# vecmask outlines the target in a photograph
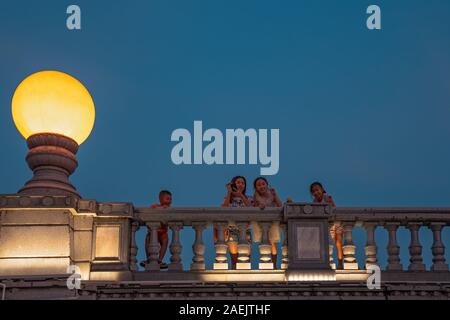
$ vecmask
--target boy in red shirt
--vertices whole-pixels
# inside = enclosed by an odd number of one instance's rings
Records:
[[[158,228],[157,235],[160,246],[160,250],[159,257],[158,261],[161,269],[167,269],[167,264],[163,262],[164,257],[167,250],[168,240],[168,224],[161,224],[161,228]],[[172,196],[171,192],[166,190],[162,190],[159,194],[159,199],[160,203],[151,205],[151,208],[170,208],[172,201]],[[148,263],[150,255],[150,251],[151,235],[149,231],[146,237],[146,241],[145,245],[146,249],[147,260],[140,263],[143,268]]]

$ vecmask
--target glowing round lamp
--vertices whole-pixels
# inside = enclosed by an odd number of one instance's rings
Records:
[[[69,181],[69,177],[75,170],[78,165],[76,155],[79,146],[87,139],[93,128],[95,119],[95,109],[92,97],[80,81],[65,73],[57,71],[42,71],[31,75],[24,79],[15,90],[12,100],[12,114],[15,125],[27,142],[29,149],[26,159],[29,166],[34,172],[33,177],[18,193],[35,195],[40,194],[63,195],[73,195],[80,197],[75,188]]]
[[[80,81],[65,73],[56,71],[43,71],[31,75],[22,81],[17,88],[12,99],[12,113],[14,121],[20,133],[27,139],[34,134],[43,133],[50,133],[59,134],[70,138],[76,141],[80,146],[88,137],[93,128],[95,117],[95,110],[93,101],[90,94]]]

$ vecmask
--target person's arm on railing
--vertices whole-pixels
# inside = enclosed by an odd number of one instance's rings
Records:
[[[271,192],[274,198],[274,200],[277,206],[279,207],[283,207],[283,204],[279,197],[274,188],[271,188]]]

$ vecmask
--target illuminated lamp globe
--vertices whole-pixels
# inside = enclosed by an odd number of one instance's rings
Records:
[[[26,159],[29,166],[33,171],[34,175],[19,192],[19,194],[42,195],[71,195],[79,197],[78,193],[73,185],[69,181],[69,177],[75,170],[78,165],[76,155],[78,148],[88,137],[93,129],[95,118],[95,109],[93,100],[90,94],[80,81],[65,73],[57,71],[42,71],[33,74],[24,79],[15,90],[12,100],[12,116],[17,129],[26,140],[29,150]]]
[[[27,139],[34,134],[43,133],[52,133],[62,135],[71,138],[80,145],[87,139],[93,128],[95,117],[95,110],[94,103],[90,94],[80,81],[65,73],[57,71],[42,71],[29,76],[21,82],[15,91],[12,101],[12,113],[15,124],[20,133]]]

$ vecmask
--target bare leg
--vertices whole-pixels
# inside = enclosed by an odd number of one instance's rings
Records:
[[[236,269],[237,259],[238,261],[238,256],[237,243],[233,242],[229,242],[228,245],[229,250],[231,258],[232,265],[232,269]]]
[[[274,266],[274,269],[277,269],[277,250],[276,245],[273,241],[271,244],[272,261]]]
[[[342,233],[338,232],[336,232],[335,241],[336,246],[337,250],[338,260],[342,260],[343,258],[342,240]]]

